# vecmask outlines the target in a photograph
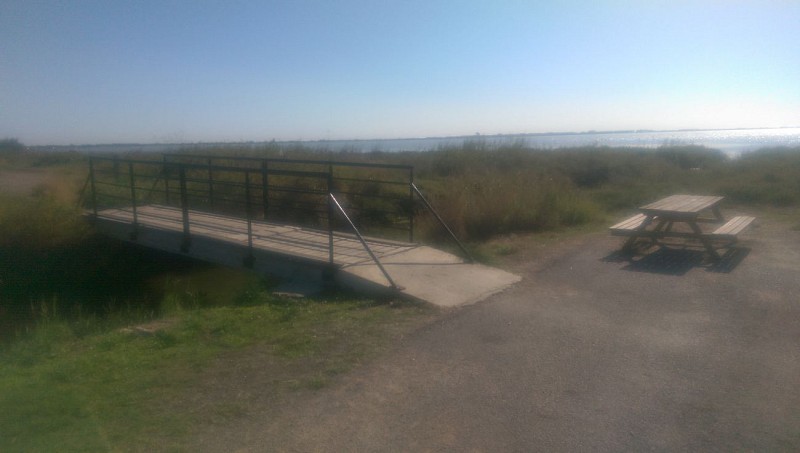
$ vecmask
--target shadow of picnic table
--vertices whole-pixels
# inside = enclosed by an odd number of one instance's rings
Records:
[[[743,247],[729,247],[718,261],[709,260],[704,250],[659,246],[656,250],[643,253],[636,251],[632,252],[616,251],[602,258],[603,262],[628,263],[622,269],[627,271],[651,273],[682,276],[694,268],[704,268],[707,272],[730,273],[739,265],[750,252],[751,248]]]

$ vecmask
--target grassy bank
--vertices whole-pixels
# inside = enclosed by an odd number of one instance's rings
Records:
[[[29,334],[0,351],[0,451],[163,451],[181,447],[192,429],[245,416],[252,408],[245,402],[194,393],[207,379],[206,370],[219,358],[256,346],[267,354],[258,357],[260,367],[268,367],[269,376],[251,384],[257,386],[261,395],[322,387],[330,379],[373,355],[392,338],[391,333],[418,319],[422,309],[408,306],[393,308],[388,305],[356,300],[312,302],[279,299],[261,291],[241,292],[238,306],[182,310],[173,300],[160,329],[151,334],[146,330],[109,330],[87,335],[75,327],[81,323],[57,318],[43,318]]]

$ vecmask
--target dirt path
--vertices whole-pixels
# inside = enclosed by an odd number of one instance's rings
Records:
[[[573,239],[543,255],[531,250],[508,264],[525,279],[514,288],[476,305],[452,312],[403,341],[394,351],[321,390],[278,401],[256,414],[196,432],[197,448],[207,451],[701,451],[797,451],[800,447],[800,283],[800,233],[784,223],[763,220],[761,227],[745,235],[738,251],[718,266],[706,266],[694,251],[661,250],[634,264],[613,254],[620,241],[600,233]]]

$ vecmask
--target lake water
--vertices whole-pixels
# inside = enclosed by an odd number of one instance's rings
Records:
[[[526,147],[552,149],[566,147],[601,146],[616,147],[658,147],[664,145],[699,145],[720,150],[733,158],[744,153],[767,147],[800,146],[800,128],[781,128],[775,129],[718,130],[673,131],[664,132],[658,131],[594,133],[560,134],[515,134],[490,136],[442,137],[411,139],[311,141],[285,143],[303,144],[310,147],[329,149],[333,151],[348,150],[366,152],[376,150],[385,152],[434,150],[445,146],[458,146],[471,141],[478,141],[491,146],[520,144]]]
[[[399,139],[294,141],[276,142],[283,145],[301,145],[309,148],[338,151],[372,152],[427,151],[449,146],[460,146],[466,142],[479,142],[490,146],[497,146],[518,144],[526,147],[552,149],[567,147],[601,146],[616,147],[658,147],[664,145],[699,145],[720,150],[732,158],[764,147],[800,146],[800,128],[763,129],[616,132],[551,134],[520,134]],[[165,144],[125,144],[78,146],[38,147],[45,150],[74,149],[80,151],[106,153],[133,151],[158,152],[170,152],[185,148],[202,149],[221,146],[249,149],[263,147],[267,142],[241,142],[235,143]]]

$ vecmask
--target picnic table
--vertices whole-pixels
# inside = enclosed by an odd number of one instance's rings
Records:
[[[671,195],[660,200],[638,207],[639,213],[610,227],[612,235],[629,237],[623,246],[623,250],[631,250],[639,239],[645,239],[655,244],[662,238],[682,238],[699,242],[713,259],[719,260],[720,256],[715,245],[720,243],[724,246],[730,246],[736,241],[737,235],[756,219],[750,216],[736,216],[726,221],[719,209],[720,204],[725,198],[720,196],[687,195]],[[710,223],[717,227],[711,232],[706,232],[700,227],[700,223]]]

